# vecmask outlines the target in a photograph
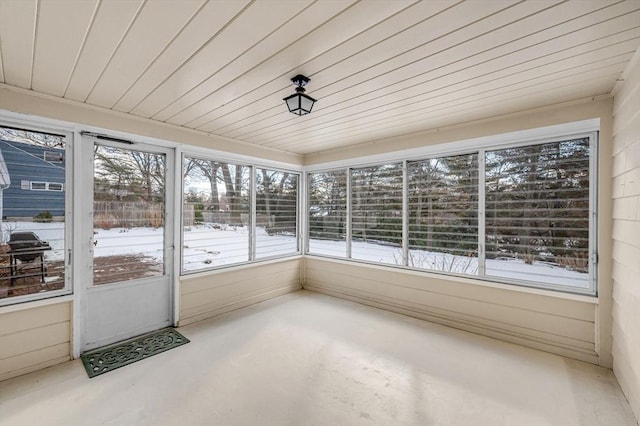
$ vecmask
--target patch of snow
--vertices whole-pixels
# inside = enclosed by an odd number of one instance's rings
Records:
[[[244,262],[248,260],[249,246],[249,233],[247,227],[205,224],[185,227],[183,253],[183,270],[190,271]],[[94,253],[95,257],[133,254],[145,256],[162,263],[164,254],[162,228],[129,228],[95,229],[93,238],[96,243]],[[571,270],[545,262],[534,262],[530,265],[519,259],[501,258],[486,260],[486,275],[511,279],[533,281],[571,286],[585,289],[589,287],[588,274]],[[419,269],[473,275],[478,274],[478,262],[476,257],[457,256],[423,250],[409,250],[410,266]],[[4,222],[3,231],[32,231],[51,245],[52,250],[45,253],[46,260],[64,260],[64,223]],[[402,265],[402,252],[400,247],[361,241],[352,241],[352,258],[389,265]],[[297,252],[297,238],[293,235],[269,235],[263,227],[257,227],[256,232],[256,258],[293,254]],[[346,254],[346,241],[311,239],[309,245],[310,253],[344,258]]]

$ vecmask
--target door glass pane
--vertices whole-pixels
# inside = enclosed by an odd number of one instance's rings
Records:
[[[66,162],[64,137],[34,132],[0,127],[0,299],[33,294],[47,293],[65,288],[65,172]]]
[[[164,271],[164,243],[165,169],[165,155],[98,145],[95,147],[94,166],[94,229],[93,233],[94,255],[93,264],[95,285],[163,275]]]

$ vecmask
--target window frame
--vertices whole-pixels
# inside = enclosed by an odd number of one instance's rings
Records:
[[[479,140],[455,142],[432,147],[432,154],[427,147],[423,153],[410,153],[402,156],[394,155],[387,160],[367,161],[349,160],[349,163],[340,161],[341,166],[325,167],[321,165],[305,169],[306,181],[311,185],[310,174],[343,171],[347,172],[347,250],[344,257],[309,252],[309,228],[305,233],[304,255],[328,258],[378,265],[378,263],[351,258],[351,226],[352,216],[351,205],[352,189],[350,185],[352,178],[351,169],[403,162],[403,260],[401,265],[386,264],[383,266],[413,271],[426,274],[435,274],[507,285],[555,291],[565,293],[597,297],[598,293],[598,226],[597,222],[598,192],[599,130],[590,129],[585,131],[560,131],[551,136],[533,137],[496,137],[493,143],[490,136]],[[589,221],[588,230],[589,234],[588,251],[588,289],[572,286],[546,283],[539,281],[506,278],[486,274],[486,186],[485,153],[488,151],[553,143],[583,138],[587,138],[589,142],[589,206],[588,211]],[[408,189],[407,162],[462,155],[478,154],[478,274],[474,275],[409,267],[407,257],[409,212],[407,203],[408,197]],[[310,187],[306,187],[306,199],[305,214],[308,223],[308,213]]]
[[[64,185],[63,183],[53,182],[47,182],[47,189],[48,191],[59,192],[63,192],[64,190]],[[54,185],[59,185],[59,189],[52,189],[51,187],[52,183]]]
[[[48,191],[48,186],[47,182],[35,181],[30,181],[29,190],[32,191]],[[34,188],[34,184],[42,185],[44,187],[42,188]]]
[[[301,239],[303,226],[301,218],[302,204],[301,202],[303,189],[303,173],[299,171],[289,170],[290,169],[255,164],[252,169],[252,181],[250,200],[251,198],[251,207],[252,227],[251,231],[252,238],[250,263],[266,261],[276,259],[302,255],[302,245]],[[259,257],[257,255],[256,227],[257,221],[257,169],[263,169],[274,172],[287,173],[292,174],[297,176],[296,196],[296,234],[295,238],[296,244],[296,251],[286,254],[274,255]]]
[[[180,191],[178,197],[180,201],[179,208],[180,237],[179,266],[179,276],[186,276],[227,267],[232,267],[246,264],[251,262],[251,257],[253,252],[252,241],[254,219],[251,213],[253,204],[252,181],[254,166],[250,164],[228,159],[221,159],[213,156],[200,153],[186,152],[182,152],[180,156],[180,178],[178,183]],[[184,269],[184,246],[185,248],[184,222],[185,218],[184,213],[184,202],[185,198],[184,185],[185,176],[184,175],[184,162],[186,157],[209,161],[214,161],[249,168],[249,202],[250,206],[249,211],[249,222],[248,226],[249,232],[247,261],[236,262],[223,265],[207,267],[188,271]]]
[[[302,193],[307,191],[301,190],[304,174],[301,170],[290,169],[273,165],[236,159],[232,156],[219,155],[206,151],[182,150],[179,155],[181,176],[176,186],[180,188],[179,203],[180,246],[179,255],[179,266],[178,275],[183,277],[231,268],[280,259],[285,259],[302,255],[303,234],[302,212]],[[210,161],[215,161],[250,168],[249,177],[249,202],[250,206],[249,213],[249,253],[247,261],[207,267],[188,271],[184,271],[184,213],[183,208],[185,196],[184,189],[184,162],[186,157]],[[290,253],[256,258],[256,175],[259,168],[271,171],[283,172],[296,175],[298,182],[296,198],[296,251]]]
[[[29,183],[29,191],[44,191],[63,192],[64,190],[64,183],[55,182],[33,181],[28,181]],[[40,184],[44,186],[43,188],[33,188],[34,184]],[[59,185],[59,189],[52,189],[51,185]]]
[[[64,156],[61,152],[55,151],[44,151],[43,154],[43,160],[52,163],[62,163],[64,160]],[[47,154],[51,155],[52,154],[60,154],[59,158],[51,159],[52,158],[47,158],[48,156]]]
[[[71,298],[75,291],[72,262],[74,256],[75,232],[76,221],[74,217],[74,211],[77,204],[79,195],[73,193],[73,190],[63,191],[73,187],[74,163],[74,155],[77,148],[75,143],[76,137],[75,132],[59,126],[51,126],[41,125],[30,120],[15,120],[0,113],[0,127],[4,127],[22,130],[35,133],[41,133],[64,137],[64,156],[68,160],[65,164],[65,182],[62,191],[55,192],[64,192],[65,208],[63,237],[64,241],[64,287],[60,289],[4,298],[0,299],[0,308],[16,306],[31,302],[35,302],[47,304],[49,301],[64,297]],[[24,190],[21,184],[26,180],[20,180],[20,189]],[[48,191],[48,184],[46,189],[33,191]],[[28,185],[31,192],[31,180]]]
[[[405,160],[404,169],[406,177],[404,182],[405,186],[403,189],[407,202],[406,214],[404,216],[406,219],[406,239],[405,243],[406,249],[405,261],[404,266],[416,271],[437,272],[448,272],[435,269],[421,268],[409,266],[409,257],[411,232],[410,226],[411,224],[411,211],[409,187],[409,171],[408,167],[410,162],[415,163],[456,157],[471,156],[476,155],[476,169],[478,186],[476,192],[478,199],[476,210],[477,231],[476,238],[476,248],[478,267],[478,273],[474,274],[452,273],[456,276],[462,276],[475,278],[480,276],[480,269],[484,268],[484,262],[481,267],[480,246],[480,242],[485,240],[481,239],[480,222],[480,197],[485,187],[481,184],[482,180],[480,176],[481,169],[480,168],[480,152],[477,150],[464,153],[448,154],[440,154],[417,159]]]
[[[305,202],[304,209],[300,212],[304,215],[306,226],[304,236],[304,254],[321,255],[317,253],[310,253],[310,243],[311,235],[310,216],[308,210],[311,205],[311,193],[310,186],[313,181],[309,175],[316,173],[327,173],[340,172],[345,174],[345,203],[344,207],[345,215],[344,231],[345,237],[345,257],[326,255],[325,256],[341,259],[349,257],[351,252],[351,245],[350,241],[351,233],[351,224],[349,220],[351,209],[350,202],[351,200],[350,187],[351,189],[350,168],[337,168],[337,169],[310,171],[304,173],[305,183],[304,192],[305,190]]]
[[[392,167],[399,166],[400,188],[400,222],[401,226],[400,233],[400,247],[402,262],[402,266],[406,266],[407,258],[406,222],[407,213],[406,170],[407,163],[405,159],[401,161],[391,161],[363,166],[359,166],[349,167],[347,176],[348,188],[348,209],[349,213],[346,218],[348,226],[348,258],[357,261],[362,261],[375,264],[379,263],[365,260],[353,257],[354,216],[353,218],[354,208],[353,200],[354,178],[353,171],[363,169],[390,166]],[[387,266],[397,266],[391,263],[383,263]]]

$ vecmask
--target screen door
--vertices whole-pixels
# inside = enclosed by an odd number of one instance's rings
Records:
[[[91,248],[92,254],[92,279],[87,288],[84,350],[102,346],[171,325],[171,286],[173,235],[167,213],[170,205],[167,195],[167,175],[172,169],[168,163],[173,161],[172,151],[138,144],[129,146],[117,143],[106,143],[90,138],[93,142],[93,200],[92,209],[93,231]]]

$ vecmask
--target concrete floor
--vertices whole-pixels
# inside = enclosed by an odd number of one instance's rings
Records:
[[[79,360],[0,383],[0,425],[193,425],[571,425],[637,425],[612,372],[595,366],[314,293],[301,291],[179,329],[191,343],[89,380]]]

